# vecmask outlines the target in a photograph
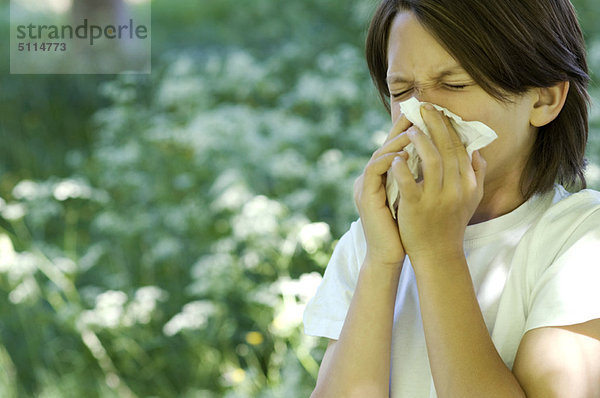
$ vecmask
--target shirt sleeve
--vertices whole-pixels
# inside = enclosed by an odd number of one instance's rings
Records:
[[[325,337],[338,340],[357,283],[360,267],[364,258],[366,245],[364,239],[364,234],[359,220],[352,223],[350,228],[339,241],[326,268],[322,281],[315,295],[307,304],[303,317],[305,334],[313,336]]]
[[[534,279],[525,331],[544,326],[562,326],[580,323],[595,319],[600,318],[600,208],[590,214],[582,223],[577,226],[561,248],[551,264]],[[548,246],[546,250],[553,251]]]

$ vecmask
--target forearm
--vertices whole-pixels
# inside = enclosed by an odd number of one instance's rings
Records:
[[[417,264],[416,269],[425,270],[417,274],[418,291],[429,359],[437,393],[440,398],[451,397],[526,397],[512,371],[504,364],[498,353],[487,330],[476,296],[464,256],[460,255],[441,264],[435,259],[427,259]]]
[[[389,381],[392,331],[394,307],[400,272],[400,268],[395,269],[380,267],[375,264],[365,263],[361,269],[357,284],[339,340],[335,343],[331,356],[322,364],[318,382],[313,397],[388,397],[389,393]]]

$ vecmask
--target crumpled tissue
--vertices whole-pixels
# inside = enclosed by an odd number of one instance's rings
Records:
[[[461,117],[438,105],[432,104],[437,110],[442,112],[449,117],[452,125],[463,143],[470,158],[472,157],[472,152],[486,146],[497,138],[497,134],[489,127],[483,123],[478,121],[464,121]],[[402,112],[410,122],[411,122],[423,132],[429,136],[431,136],[422,118],[420,110],[421,105],[426,104],[413,97],[399,104]],[[399,192],[397,183],[388,170],[386,185],[386,189],[388,201],[388,205],[395,219],[399,198]],[[407,166],[416,180],[422,173],[421,166],[421,160],[412,142],[403,149],[408,153]]]

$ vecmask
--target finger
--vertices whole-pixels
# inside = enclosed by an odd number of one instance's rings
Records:
[[[411,142],[405,131],[399,135],[390,140],[383,144],[383,146],[373,153],[372,158],[376,158],[386,153],[395,152],[399,152]]]
[[[422,159],[423,178],[424,190],[429,191],[438,191],[442,188],[443,179],[442,181],[443,173],[442,162],[440,154],[438,150],[430,138],[416,127],[412,127],[406,132],[413,144],[418,155]]]
[[[459,176],[458,154],[461,149],[464,151],[464,147],[448,118],[429,104],[427,104],[421,108],[421,113],[431,135],[433,141],[440,153],[443,167],[443,171],[444,183],[453,185],[458,182]]]
[[[406,117],[402,112],[394,123],[384,143],[384,144],[393,139],[410,127],[412,124]]]
[[[405,157],[401,156],[396,156],[392,162],[391,171],[392,176],[397,182],[400,193],[400,198],[411,201],[417,200],[420,196],[419,191],[419,187],[408,167]]]
[[[458,164],[459,172],[459,177],[461,181],[465,184],[470,185],[475,185],[477,182],[476,174],[475,174],[472,161],[472,157],[471,160],[465,148],[464,154],[459,152],[457,155]]]
[[[444,122],[446,123],[450,139],[455,150],[455,154],[460,178],[462,178],[471,181],[475,181],[475,177],[473,171],[471,160],[464,144],[461,140],[459,135],[457,131],[452,124],[448,117],[444,117]],[[449,172],[448,177],[451,178],[455,175],[453,173],[452,177],[451,177]]]
[[[452,127],[447,117],[442,112],[437,110],[430,104],[423,104],[420,110],[424,121],[428,128],[433,141],[441,152],[446,152],[453,153],[457,147],[461,145],[460,140],[457,142],[452,139],[449,132],[449,127]]]
[[[392,165],[394,158],[398,156],[398,152],[384,154],[374,159],[370,160],[365,169],[363,175],[363,188],[366,193],[375,193],[383,187],[383,178]]]

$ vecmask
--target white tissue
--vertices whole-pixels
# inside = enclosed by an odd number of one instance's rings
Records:
[[[432,104],[437,110],[441,111],[450,118],[451,123],[463,143],[470,158],[472,157],[472,152],[486,146],[497,138],[497,134],[492,129],[481,122],[477,121],[464,121],[461,117],[438,105]],[[420,109],[421,105],[426,104],[413,97],[399,104],[402,112],[410,122],[411,122],[423,132],[429,136],[431,136],[421,116]],[[395,219],[399,196],[398,185],[388,170],[386,189],[389,207]],[[416,180],[421,173],[421,159],[417,154],[416,149],[412,143],[403,148],[408,154],[407,165]]]

